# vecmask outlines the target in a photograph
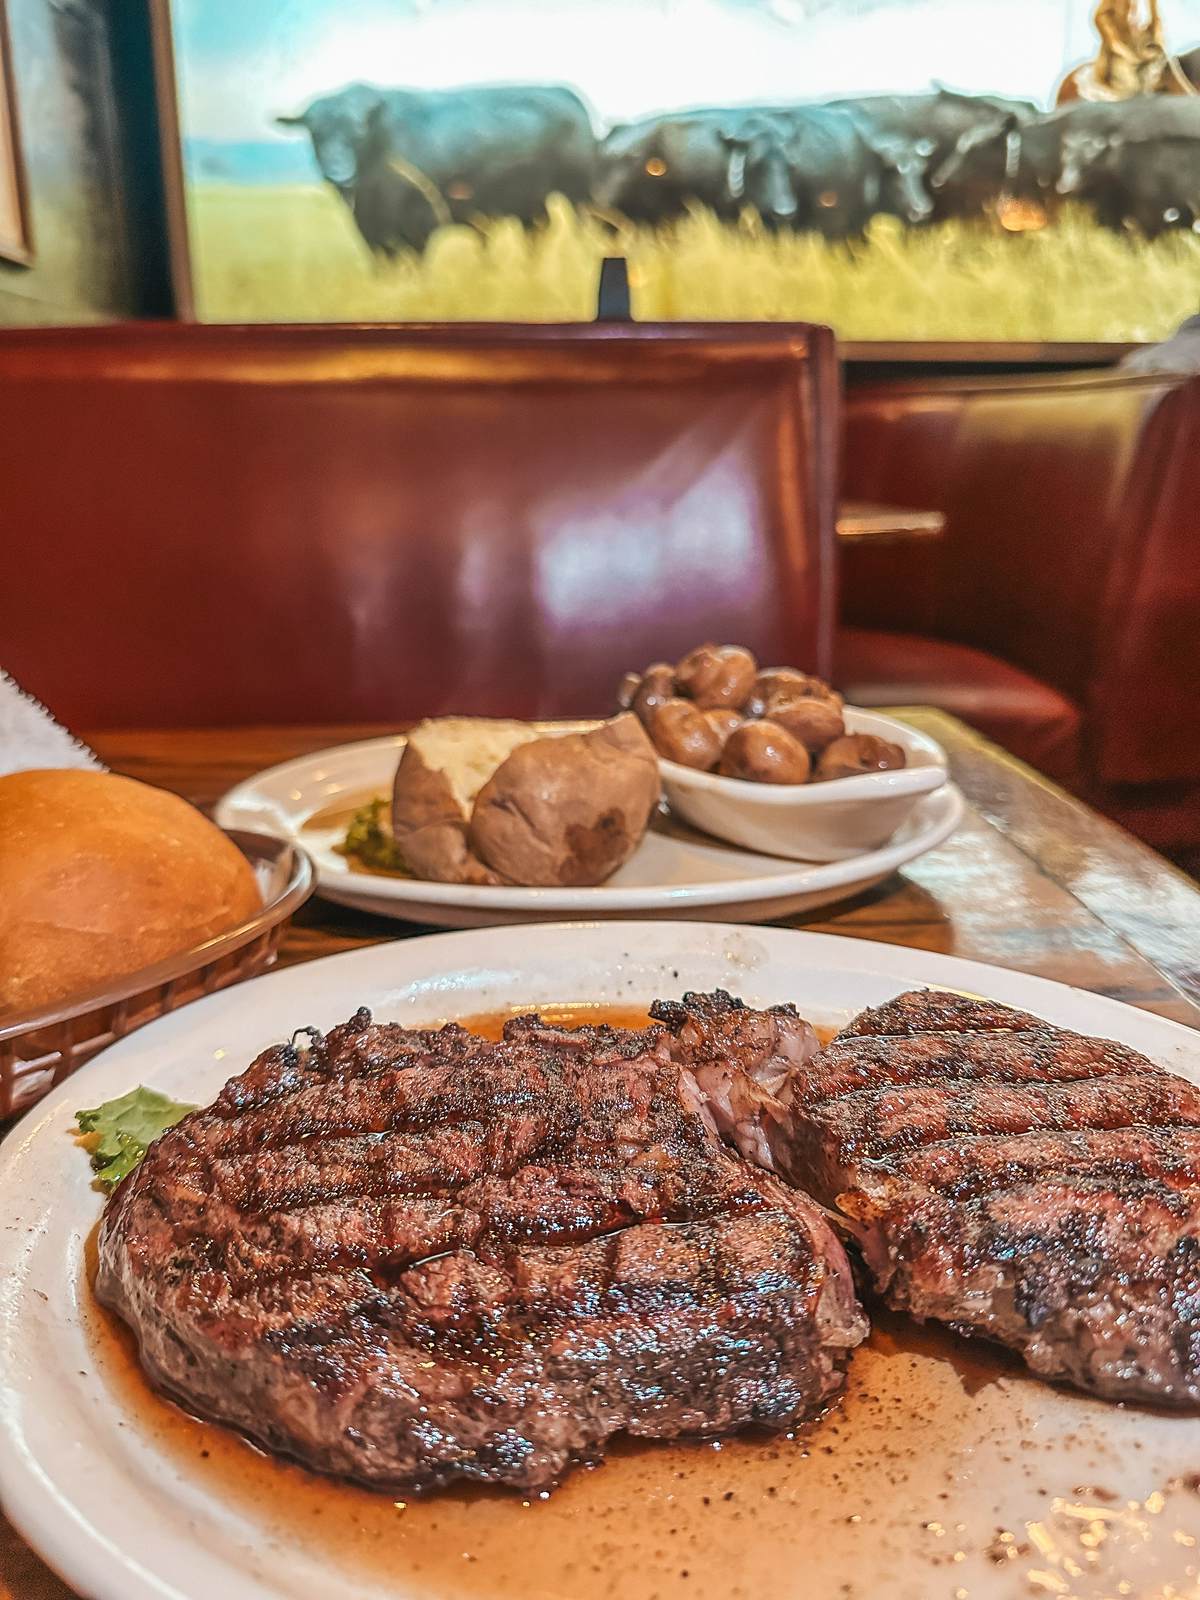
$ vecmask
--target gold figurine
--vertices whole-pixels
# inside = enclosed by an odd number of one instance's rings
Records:
[[[1059,105],[1078,100],[1121,101],[1145,94],[1185,94],[1198,92],[1167,47],[1158,0],[1101,0],[1092,20],[1101,40],[1097,58],[1072,71],[1060,87],[1056,98]]]

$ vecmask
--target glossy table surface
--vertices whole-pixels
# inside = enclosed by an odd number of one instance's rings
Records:
[[[863,896],[792,920],[792,925],[978,959],[1091,989],[1200,1028],[1200,889],[1135,840],[953,719],[929,710],[906,710],[900,714],[941,742],[970,805],[963,826],[946,844]],[[227,731],[116,732],[93,735],[89,741],[113,769],[176,790],[201,806],[211,806],[225,789],[258,769],[325,746],[386,730],[366,728],[277,728]],[[290,964],[422,930],[313,900],[286,935],[280,960]],[[0,1517],[0,1600],[61,1600],[69,1594]]]

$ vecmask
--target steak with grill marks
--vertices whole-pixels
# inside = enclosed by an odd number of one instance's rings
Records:
[[[859,1017],[819,1054],[801,1056],[765,1091],[761,1052],[744,1049],[753,1016],[723,997],[687,996],[683,1005],[656,1008],[675,1032],[679,1054],[723,1062],[727,1079],[743,1069],[757,1110],[759,1156],[845,1218],[885,1299],[900,1310],[1009,1345],[1045,1378],[1064,1379],[1103,1396],[1190,1407],[1200,1405],[1200,1090],[1120,1044],[1067,1032],[1020,1011],[940,992],[912,992]]]
[[[102,1224],[96,1294],[133,1327],[150,1378],[189,1407],[313,1468],[391,1490],[429,1489],[463,1478],[529,1490],[553,1483],[571,1463],[595,1459],[615,1432],[654,1438],[719,1435],[755,1422],[783,1429],[821,1410],[840,1390],[848,1352],[866,1333],[842,1248],[819,1208],[777,1178],[745,1162],[718,1137],[718,1118],[664,1029],[563,1032],[523,1018],[495,1045],[454,1026],[427,1033],[373,1023],[365,1010],[331,1033],[269,1050],[215,1099],[159,1138],[111,1199]]]

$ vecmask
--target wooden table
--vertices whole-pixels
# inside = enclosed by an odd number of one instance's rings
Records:
[[[848,501],[842,503],[837,513],[837,533],[840,540],[855,542],[868,541],[872,544],[935,538],[940,537],[945,532],[946,518],[943,512],[930,509],[914,509],[868,502]]]
[[[950,717],[925,709],[900,714],[942,743],[970,806],[963,825],[949,842],[865,895],[790,921],[811,929],[969,957],[1078,985],[1200,1028],[1200,889],[1145,847]],[[297,728],[224,732],[109,733],[89,740],[112,768],[175,790],[208,807],[231,785],[263,766],[380,729]],[[422,931],[314,900],[285,937],[281,959],[289,964]],[[0,1600],[69,1600],[69,1592],[40,1564],[0,1516]]]

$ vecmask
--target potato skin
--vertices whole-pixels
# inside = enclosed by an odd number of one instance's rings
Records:
[[[476,856],[469,841],[469,819],[456,800],[444,775],[428,766],[420,752],[410,744],[406,746],[398,766],[393,791],[393,833],[409,870],[418,878],[426,881],[495,886],[504,880]]]
[[[660,796],[659,766],[655,750],[635,715],[625,714],[586,733],[544,739],[516,748],[479,792],[469,830],[469,842],[475,856],[505,881],[531,887],[590,886],[606,881],[640,844]]]

